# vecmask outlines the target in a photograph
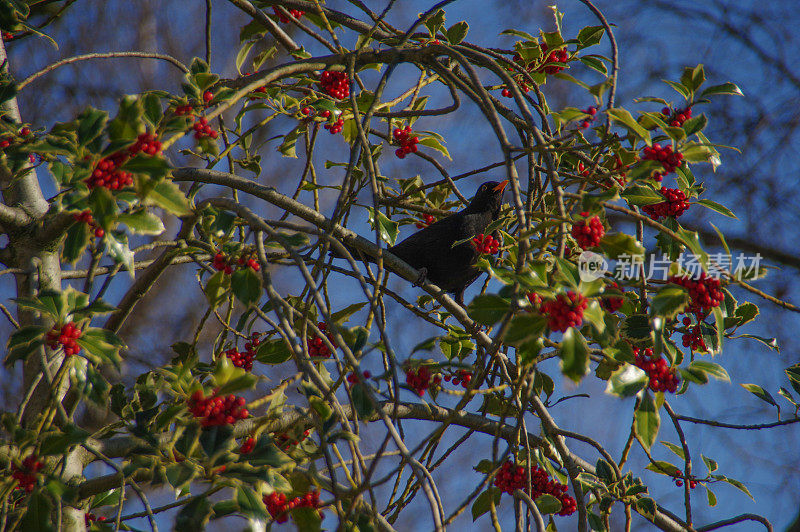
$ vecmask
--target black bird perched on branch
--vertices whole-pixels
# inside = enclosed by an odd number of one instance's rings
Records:
[[[499,217],[503,192],[509,181],[505,180],[501,182],[488,181],[481,184],[468,206],[456,213],[450,215],[413,234],[387,250],[421,272],[422,276],[417,284],[421,284],[426,279],[446,291],[454,294],[457,302],[463,306],[463,297],[465,289],[480,276],[480,271],[475,267],[479,254],[471,242],[464,242],[454,247],[453,243],[484,233],[489,224]],[[374,257],[367,257],[368,261],[375,262]]]

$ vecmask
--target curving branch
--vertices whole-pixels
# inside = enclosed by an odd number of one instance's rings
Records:
[[[105,53],[93,53],[85,54],[68,58],[58,61],[31,75],[18,84],[18,90],[21,90],[29,84],[40,77],[62,66],[87,60],[111,58],[134,58],[157,59],[169,62],[184,73],[188,73],[189,69],[177,59],[169,55],[151,52],[107,52]]]

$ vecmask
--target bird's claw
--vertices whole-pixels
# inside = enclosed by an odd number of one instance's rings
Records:
[[[423,267],[418,270],[420,274],[418,278],[413,284],[414,287],[418,287],[423,285],[426,280],[427,276],[427,268]]]

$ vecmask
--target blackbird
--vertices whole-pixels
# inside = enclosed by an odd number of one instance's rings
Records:
[[[470,203],[462,210],[443,218],[403,240],[387,250],[421,272],[422,276],[417,284],[426,279],[446,291],[454,294],[457,302],[463,306],[463,297],[465,289],[476,280],[481,272],[475,266],[479,255],[471,241],[464,242],[454,247],[452,243],[484,233],[488,225],[499,217],[503,192],[509,181],[505,180],[501,182],[488,181],[480,185]],[[375,262],[375,258],[367,257],[368,261]]]

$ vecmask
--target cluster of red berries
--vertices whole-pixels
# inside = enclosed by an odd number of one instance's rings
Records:
[[[704,316],[708,314],[713,307],[717,307],[724,299],[724,294],[720,288],[720,283],[719,279],[707,276],[706,272],[702,272],[698,278],[694,279],[688,276],[671,276],[667,282],[685,287],[689,292],[690,298],[690,302],[685,312],[696,314],[696,316]]]
[[[435,217],[429,214],[424,214],[421,220],[415,223],[416,227],[420,229],[427,227],[435,222]]]
[[[251,257],[246,257],[245,255],[241,255],[237,260],[237,264],[240,266],[244,266],[246,265],[251,269],[256,272],[260,271],[260,264],[255,258]]]
[[[350,93],[349,86],[349,77],[347,73],[339,71],[324,71],[321,76],[319,83],[323,92],[336,99],[342,99],[348,97]]]
[[[666,175],[673,172],[682,164],[683,156],[680,152],[673,152],[671,144],[664,147],[657,143],[654,143],[651,148],[646,146],[643,150],[642,159],[647,160],[660,161],[664,169],[664,172],[655,172],[652,177],[660,183]]]
[[[9,32],[3,31],[2,34],[2,40],[5,41],[10,41],[14,40],[15,36],[15,35]]]
[[[331,134],[335,134],[339,133],[343,130],[343,126],[344,122],[342,118],[338,118],[335,122],[325,124],[324,128],[328,130]],[[319,113],[320,117],[327,120],[331,117],[331,111],[325,110]],[[302,114],[309,116],[314,112],[312,108],[304,107],[301,111]]]
[[[217,252],[212,259],[212,265],[215,270],[222,271],[228,275],[232,274],[233,270],[232,262],[229,259],[223,252]],[[237,259],[236,263],[240,266],[246,266],[257,272],[260,270],[260,265],[257,260],[252,257],[248,258],[243,254]]]
[[[584,162],[579,162],[577,168],[578,171],[582,176],[587,177],[590,175],[590,169],[586,167],[583,163]]]
[[[395,152],[396,156],[402,160],[408,153],[416,153],[418,149],[417,146],[419,140],[417,136],[410,137],[412,131],[410,126],[406,126],[405,128],[396,128],[393,133],[394,139],[401,146]]]
[[[689,348],[694,351],[707,351],[707,346],[703,337],[700,322],[692,328],[691,325],[691,320],[688,316],[683,318],[683,323],[687,328],[687,332],[682,335],[682,345]]]
[[[673,478],[674,482],[677,487],[682,487],[683,485],[683,480],[679,478]],[[694,489],[697,485],[697,481],[693,480],[689,480],[689,487],[690,489]]]
[[[12,463],[13,472],[11,477],[18,481],[17,489],[22,489],[28,493],[32,492],[36,483],[36,478],[38,473],[43,467],[43,463],[37,459],[36,455],[30,455],[22,461],[21,468]]]
[[[308,339],[307,343],[307,347],[310,357],[321,358],[328,358],[331,354],[331,350],[318,335],[314,334],[313,337]],[[327,332],[327,326],[325,322],[320,322],[316,325],[320,331],[323,332],[331,344],[334,345],[334,339],[331,333]]]
[[[585,218],[577,222],[572,225],[571,234],[576,240],[579,246],[585,249],[596,247],[600,242],[605,233],[605,229],[602,222],[597,215],[587,219],[588,213],[582,211],[579,215]]]
[[[264,496],[263,500],[272,518],[278,523],[283,523],[287,521],[289,516],[288,512],[293,509],[305,507],[312,508],[318,508],[320,504],[319,497],[319,491],[313,490],[300,497],[298,496],[288,501],[286,494],[275,492]]]
[[[253,360],[255,357],[256,348],[260,343],[260,333],[252,333],[249,341],[244,344],[245,351],[241,352],[234,348],[229,349],[223,352],[222,354],[231,360],[232,364],[236,367],[245,369],[247,371],[251,371],[253,364]]]
[[[66,356],[70,356],[79,353],[81,349],[76,340],[81,337],[82,333],[80,329],[72,322],[68,322],[59,328],[57,326],[46,333],[46,341],[49,347],[54,350],[63,345],[64,351]]]
[[[611,296],[609,297],[602,297],[600,301],[601,307],[607,311],[613,313],[619,310],[623,305],[625,301],[625,297],[617,297]],[[605,288],[615,289],[625,292],[619,285],[616,281],[611,281]]]
[[[352,372],[347,375],[346,379],[348,383],[348,388],[352,388],[356,384],[360,383],[367,379],[371,378],[371,372],[367,371],[363,371],[361,375],[355,372]]]
[[[548,49],[548,45],[545,43],[541,43],[540,46],[542,52],[542,56],[545,57],[544,63],[562,63],[566,64],[569,60],[570,55],[566,48],[562,48],[558,50],[554,50],[547,53]],[[543,66],[536,70],[539,72],[543,72],[547,74],[554,74],[564,70],[565,66],[551,65],[549,66]]]
[[[427,366],[422,365],[415,369],[410,367],[406,371],[406,383],[411,388],[421,397],[423,396],[425,392],[432,384],[436,385],[440,384],[442,377],[438,374],[433,375]]]
[[[549,494],[560,500],[562,507],[557,515],[564,516],[570,515],[576,511],[577,504],[574,498],[567,494],[567,486],[551,479],[547,473],[539,465],[530,466],[530,479],[531,491],[528,490],[528,482],[524,466],[518,465],[511,461],[507,461],[501,467],[494,480],[494,485],[503,492],[511,494],[518,489],[524,491],[534,500],[544,494]]]
[[[138,135],[137,140],[128,150],[131,155],[132,156],[140,152],[153,156],[160,154],[162,148],[162,144],[156,135],[151,133],[143,133]]]
[[[548,322],[548,327],[553,331],[558,331],[563,332],[572,327],[577,327],[581,325],[584,311],[588,305],[588,300],[582,294],[569,291],[565,294],[558,294],[556,299],[543,302],[541,305],[540,311],[547,316]]]
[[[218,139],[218,132],[214,130],[208,125],[208,120],[204,117],[199,117],[194,123],[192,127],[194,131],[194,138],[198,140],[205,138]]]
[[[643,211],[655,221],[661,218],[674,217],[676,218],[682,215],[688,209],[690,205],[686,200],[687,199],[685,193],[679,189],[670,189],[662,186],[660,190],[661,195],[665,197],[666,201],[654,204],[646,205],[642,207]]]
[[[91,513],[86,513],[84,517],[85,521],[85,527],[89,527],[92,522],[104,522],[108,519],[107,518],[103,516],[95,516],[95,514]]]
[[[91,210],[87,209],[80,213],[73,215],[73,218],[78,222],[86,223],[93,231],[95,237],[100,238],[104,237],[104,229],[98,226],[93,218]]]
[[[231,395],[220,397],[213,395],[206,398],[201,390],[198,390],[193,393],[188,402],[189,410],[195,418],[201,419],[201,425],[205,427],[227,425],[231,425],[237,421],[248,417],[248,411],[245,407],[246,401],[244,398]]]
[[[669,107],[664,107],[661,112],[666,117],[668,122],[670,126],[678,127],[682,127],[685,122],[692,117],[692,110],[690,106],[688,106],[681,110],[677,110],[673,112]]]
[[[649,379],[649,388],[656,392],[666,392],[675,393],[677,389],[680,379],[674,368],[670,368],[665,358],[654,359],[652,349],[649,348],[642,350],[638,348],[634,348],[635,365],[645,371]]]
[[[275,6],[273,6],[274,15],[278,18],[281,23],[288,23],[292,20],[284,14]],[[293,9],[288,10],[292,17],[296,19],[300,18],[304,15],[304,11]]]
[[[213,268],[219,271],[222,271],[226,274],[230,275],[233,271],[233,267],[229,264],[225,254],[221,252],[217,252],[213,258],[212,264]]]
[[[490,235],[485,235],[482,233],[475,236],[472,240],[472,242],[479,254],[497,254],[499,250],[500,242]]]
[[[624,165],[620,156],[615,156],[615,164],[612,172],[618,175],[612,175],[602,186],[608,188],[615,185],[615,183],[624,188],[627,182],[626,178],[627,176],[627,170],[630,165]]]
[[[4,149],[8,147],[12,144],[12,140],[8,138],[0,139],[0,149]],[[31,131],[28,127],[24,127],[20,129],[19,134],[24,137],[30,135]]]
[[[255,444],[255,439],[251,436],[245,439],[242,443],[239,449],[239,454],[248,454],[254,450]]]
[[[129,158],[127,152],[117,152],[100,160],[92,173],[85,181],[89,188],[93,188],[99,186],[107,188],[111,190],[117,190],[133,184],[133,177],[131,173],[119,169]]]
[[[541,43],[540,46],[544,60],[542,65],[535,69],[535,72],[543,72],[547,74],[554,74],[562,71],[565,67],[552,64],[548,66],[543,65],[549,63],[562,63],[566,64],[569,60],[570,55],[566,49],[554,50],[547,53],[548,47],[546,43]],[[514,80],[523,92],[529,92],[530,87],[521,74],[514,76]],[[535,62],[526,65],[522,57],[518,55],[514,55],[513,60],[516,63],[525,67],[528,72],[534,71]],[[513,97],[509,89],[505,87],[501,92],[502,96],[507,97]],[[513,71],[513,68],[507,67],[507,70]]]
[[[522,74],[517,74],[513,76],[515,82],[524,93],[528,93],[530,91],[530,87],[527,81]],[[531,72],[536,64],[534,62],[526,64],[520,55],[514,55],[512,59],[514,63],[524,67],[526,71]],[[507,87],[501,90],[501,95],[504,97],[512,98],[512,93]],[[512,67],[506,67],[506,70],[512,72],[516,69]]]
[[[325,124],[323,127],[328,130],[331,134],[336,134],[342,132],[344,122],[342,118],[338,118],[337,121],[331,124]]]
[[[301,442],[305,440],[310,434],[310,428],[309,430],[305,430],[299,438],[300,439],[293,439],[286,434],[279,434],[276,439],[279,447],[285,451],[288,451],[291,447],[296,446]]]
[[[452,384],[456,386],[460,384],[465,390],[468,386],[472,379],[472,374],[470,371],[463,369],[457,371],[455,375],[452,376],[448,375],[444,375],[444,382],[450,382],[452,378]]]
[[[590,106],[590,107],[581,111],[585,113],[591,115],[583,120],[582,120],[579,126],[580,129],[584,129],[588,128],[595,119],[598,107],[594,106]]]
[[[190,115],[192,114],[193,110],[193,106],[188,104],[186,105],[177,106],[175,110],[175,114],[179,116]]]
[[[143,133],[137,136],[136,142],[126,150],[119,151],[107,157],[101,159],[92,173],[85,181],[90,188],[101,186],[113,190],[117,190],[133,184],[133,177],[131,173],[118,169],[130,158],[141,152],[154,157],[160,153],[162,146],[156,135]]]

